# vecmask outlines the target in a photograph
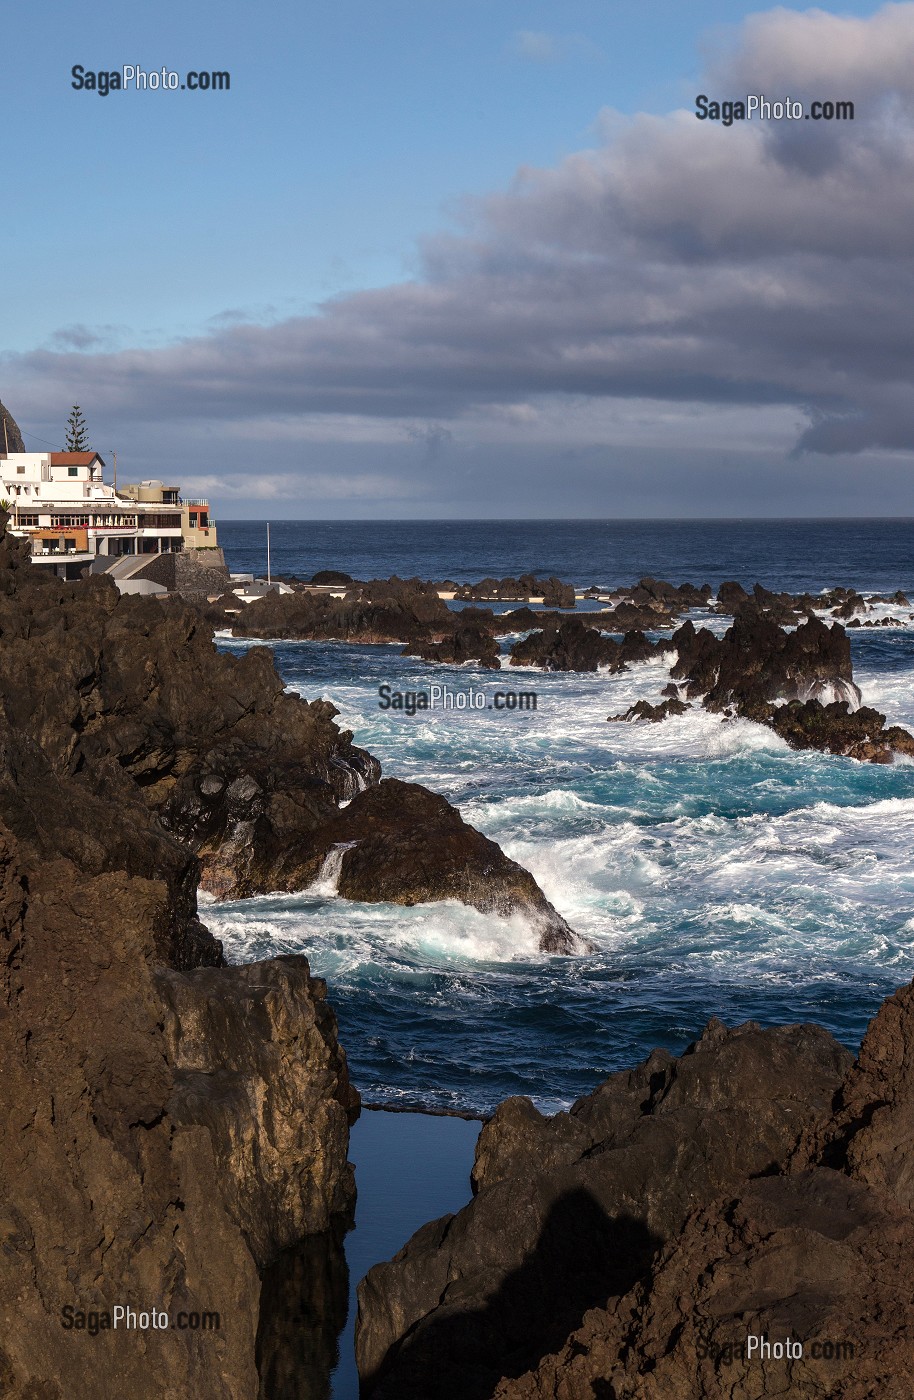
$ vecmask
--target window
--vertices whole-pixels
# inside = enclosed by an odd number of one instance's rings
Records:
[[[68,467],[68,477],[78,477],[78,467],[74,467],[70,466],[72,467]]]
[[[18,475],[24,475],[25,471],[25,465],[18,465],[16,470]]]
[[[197,524],[197,513],[193,511],[189,513],[189,528],[196,528]]]
[[[208,516],[205,512],[201,514],[199,520],[199,525],[202,530],[208,528]]]

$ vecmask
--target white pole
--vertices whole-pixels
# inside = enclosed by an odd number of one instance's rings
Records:
[[[267,578],[268,584],[271,583],[271,570],[270,547],[270,524],[268,521],[267,526]]]

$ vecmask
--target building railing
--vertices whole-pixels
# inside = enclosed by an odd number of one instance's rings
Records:
[[[192,498],[181,496],[181,505],[196,507],[207,506],[209,505],[208,498]]]

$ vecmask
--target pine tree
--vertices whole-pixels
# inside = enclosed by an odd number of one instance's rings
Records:
[[[85,452],[90,450],[86,424],[81,409],[78,405],[74,405],[67,422],[66,452]]]

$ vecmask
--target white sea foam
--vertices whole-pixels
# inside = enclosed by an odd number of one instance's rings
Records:
[[[329,966],[351,975],[363,966],[380,963],[409,970],[417,964],[507,963],[541,959],[538,933],[530,920],[520,913],[507,917],[482,913],[455,900],[405,907],[394,905],[366,905],[317,895],[314,887],[300,895],[264,896],[208,907],[205,920],[215,935],[223,940],[231,961],[244,961],[276,951],[298,950],[320,956],[322,972]]]
[[[354,848],[358,843],[354,841],[333,844],[327,853],[317,877],[304,893],[331,899],[337,895],[343,860],[347,851]]]

